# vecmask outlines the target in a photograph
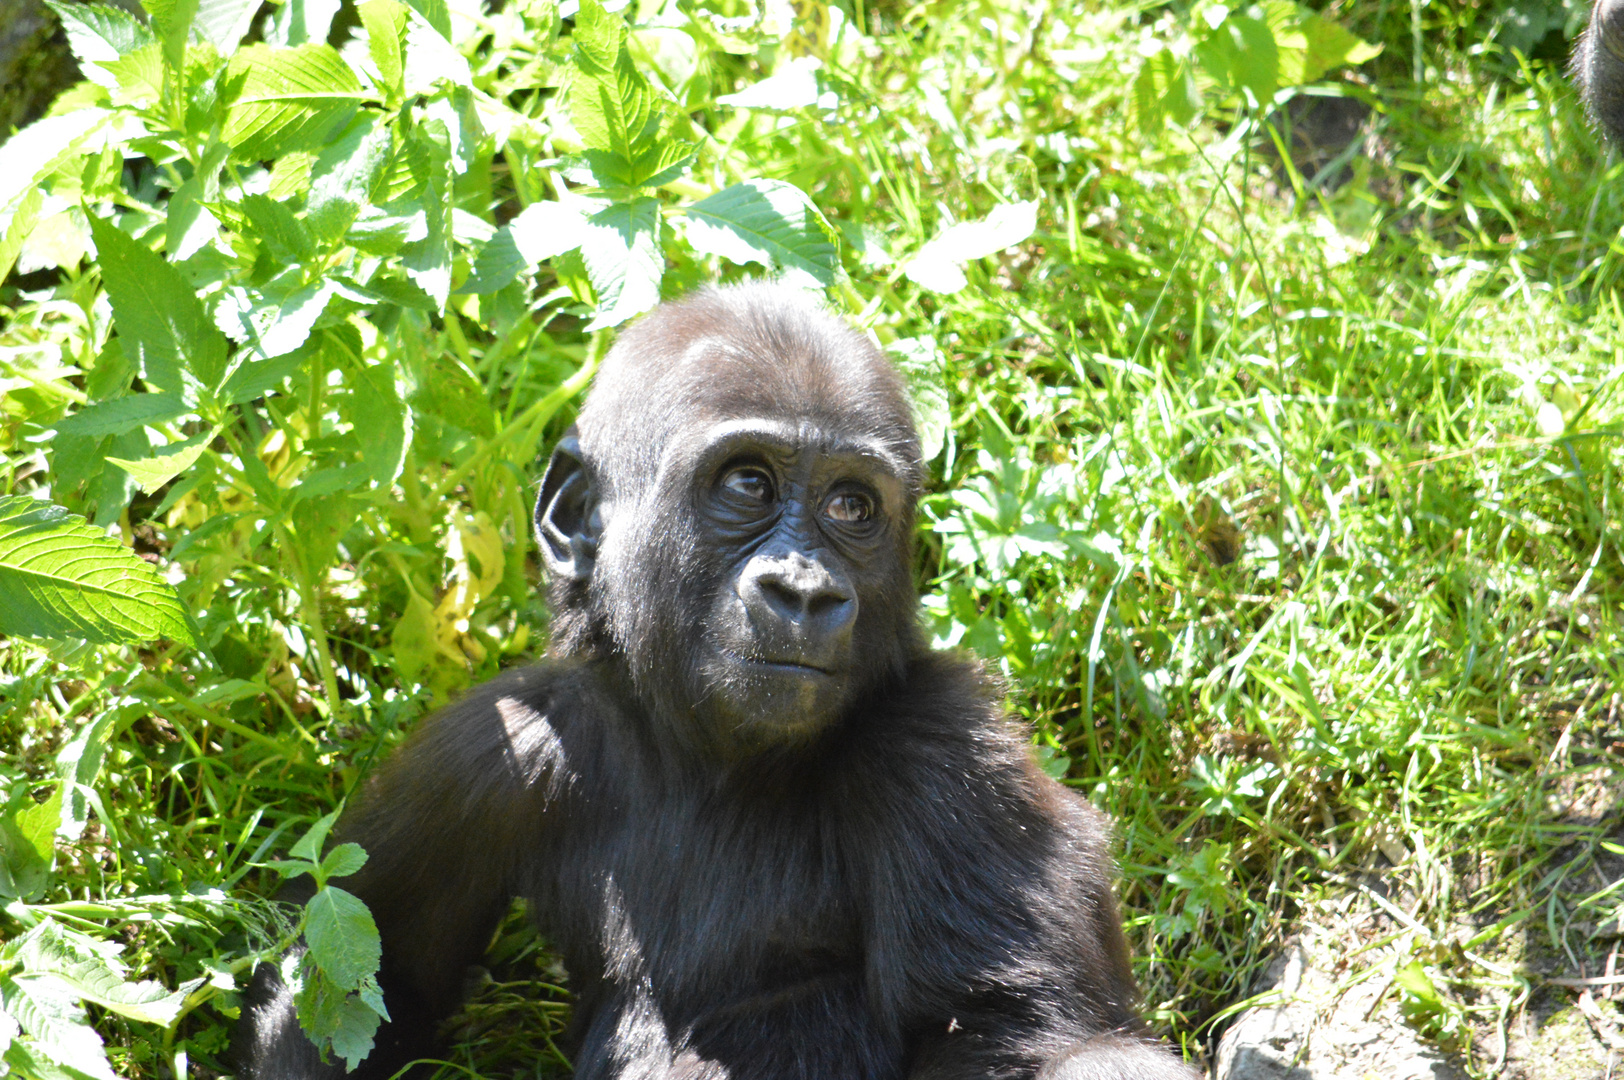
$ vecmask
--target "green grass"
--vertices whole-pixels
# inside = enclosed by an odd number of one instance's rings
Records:
[[[1050,761],[1118,822],[1125,912],[1152,1021],[1195,1053],[1304,913],[1377,877],[1438,943],[1412,949],[1453,1009],[1484,1026],[1546,974],[1598,974],[1606,952],[1589,930],[1620,915],[1619,810],[1592,797],[1624,754],[1623,317],[1624,170],[1587,129],[1557,66],[1509,57],[1464,17],[1413,38],[1408,8],[1348,23],[1387,51],[1333,87],[1373,108],[1348,184],[1314,190],[1277,160],[1266,124],[1217,100],[1194,125],[1141,127],[1130,105],[1138,42],[1181,25],[1161,7],[1083,11],[991,1],[867,12],[873,51],[840,74],[836,114],[725,114],[701,185],[764,174],[801,184],[830,218],[865,227],[899,258],[951,221],[981,217],[1002,200],[1039,199],[1039,232],[1018,248],[969,266],[970,288],[949,297],[923,292],[883,258],[859,264],[841,297],[883,341],[932,334],[942,349],[951,425],[924,507],[919,568],[932,632],[999,665]],[[396,622],[413,609],[403,580],[445,582],[452,563],[382,546],[404,528],[365,510],[320,594],[344,703],[331,713],[299,590],[280,569],[190,558],[184,572],[209,579],[209,618],[234,626],[213,667],[176,649],[102,650],[0,640],[0,774],[36,786],[77,731],[111,723],[88,829],[62,849],[42,903],[7,907],[0,938],[52,916],[120,946],[131,971],[172,986],[216,968],[241,976],[267,935],[262,863],[332,808],[440,693],[534,654],[546,630],[533,558],[514,554],[505,583],[482,599],[483,656],[418,688],[390,666]],[[555,1060],[533,1035],[562,1024],[553,960],[512,920],[492,953],[493,979],[459,1022],[461,1062],[496,1076]],[[485,329],[482,315],[401,348],[459,348],[510,417],[596,349],[565,319],[536,350]],[[131,1077],[219,1068],[234,1001],[222,993],[167,1030],[98,1013],[117,1066]],[[87,278],[7,285],[0,357],[6,376],[81,333]],[[510,552],[524,552],[527,483],[494,470],[451,479],[427,430],[402,481],[494,519]],[[0,433],[4,492],[35,487],[28,410],[73,381],[9,382]],[[188,533],[184,517],[152,516],[157,498],[137,502],[125,525],[140,549],[166,553]],[[438,508],[409,537],[443,554],[450,528]],[[716,272],[698,261],[672,268],[672,289]],[[1540,406],[1555,406],[1563,430],[1538,426]],[[528,433],[537,447],[568,418]]]

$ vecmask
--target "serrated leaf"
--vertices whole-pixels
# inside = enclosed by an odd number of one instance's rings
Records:
[[[919,337],[900,339],[889,344],[885,351],[906,375],[916,424],[919,432],[922,460],[930,462],[940,453],[945,443],[945,435],[951,423],[950,398],[942,359],[935,337],[927,335]]]
[[[319,863],[321,850],[327,836],[338,817],[338,810],[324,816],[314,823],[308,831],[290,848],[289,854],[297,858]]]
[[[767,109],[777,111],[790,111],[815,105],[820,93],[817,73],[822,69],[822,61],[811,55],[791,58],[779,64],[773,75],[750,85],[740,92],[719,96],[716,103],[738,108]]]
[[[112,80],[111,99],[114,105],[142,108],[150,107],[161,98],[164,74],[161,44],[153,42],[114,60],[99,65]]]
[[[265,40],[271,44],[290,46],[323,42],[327,39],[332,21],[340,6],[340,0],[285,0],[273,17]]]
[[[248,346],[248,359],[265,360],[289,354],[303,345],[337,289],[335,282],[325,281],[298,286],[296,272],[289,272],[287,281],[273,281],[262,292],[234,285],[222,294],[216,310],[217,326]]]
[[[407,97],[431,94],[441,82],[454,86],[465,86],[472,80],[467,61],[442,32],[429,23],[419,11],[409,12],[403,56],[403,89]]]
[[[522,272],[581,245],[585,237],[586,216],[584,205],[577,200],[566,202],[548,200],[532,204],[499,230],[481,250],[469,279],[459,291],[478,293],[495,292],[510,283]]]
[[[689,240],[697,250],[741,263],[755,262],[824,285],[833,284],[838,270],[838,251],[832,239],[832,230],[803,191],[791,184],[776,180],[754,179],[738,183],[686,208]]]
[[[13,1017],[51,1061],[98,1080],[117,1080],[105,1057],[102,1040],[90,1025],[86,1013],[69,992],[52,978],[19,973],[9,977],[0,977],[0,1008]]]
[[[381,947],[377,927],[365,904],[355,896],[335,886],[324,886],[307,902],[305,912],[305,938],[315,962],[335,985],[347,991],[354,989],[368,976],[375,974],[381,957]]]
[[[369,52],[383,85],[393,98],[398,98],[403,92],[403,47],[408,21],[408,10],[396,0],[366,0],[357,8],[367,35]]]
[[[162,637],[196,647],[198,642],[190,616],[174,589],[144,560],[115,540],[64,509],[26,496],[0,496],[0,633],[45,637],[77,637],[100,643],[139,643]]]
[[[218,432],[217,428],[168,445],[160,449],[151,457],[135,460],[130,460],[109,456],[107,460],[130,474],[145,493],[152,494],[176,476],[192,467]]]
[[[300,1025],[319,1047],[328,1046],[343,1059],[351,1070],[371,1051],[381,1016],[361,996],[340,989],[318,971],[306,972],[294,994],[297,1017]],[[311,956],[307,953],[305,959],[308,964]]]
[[[414,176],[423,187],[418,202],[424,213],[425,237],[401,246],[402,263],[411,279],[435,301],[438,310],[442,310],[450,289],[451,269],[451,226],[452,192],[450,132],[442,120],[425,120],[412,131],[407,155]]]
[[[184,989],[172,993],[160,984],[150,981],[126,982],[123,969],[110,962],[92,939],[49,922],[43,922],[19,942],[17,958],[29,975],[47,976],[77,999],[91,1002],[136,1020],[168,1026],[178,1016],[188,991]],[[194,988],[202,983],[200,979],[187,984]]]
[[[360,845],[353,843],[345,843],[337,846],[324,858],[322,865],[323,874],[328,878],[351,876],[364,866],[368,857]]]
[[[25,194],[0,235],[0,281],[4,280],[11,270],[27,238],[37,223],[43,200],[43,192],[36,186]]]
[[[166,65],[172,70],[181,70],[184,60],[184,52],[192,22],[198,11],[198,0],[142,0],[142,4],[151,16],[153,25],[158,32]]]
[[[392,152],[392,131],[369,112],[359,117],[330,145],[318,155],[311,170],[309,191],[306,202],[306,226],[322,244],[330,244],[342,238],[369,202]]]
[[[260,5],[260,0],[199,0],[193,27],[206,41],[212,44],[222,57],[230,57],[243,37],[247,34]]]
[[[155,42],[152,32],[130,13],[121,9],[97,3],[62,3],[57,0],[47,0],[47,6],[57,15],[68,38],[70,47],[85,77],[98,85],[111,89],[117,85],[117,78],[99,66]]]
[[[250,44],[233,56],[227,70],[227,83],[235,92],[221,136],[244,159],[257,160],[297,150],[315,149],[324,144],[329,135],[349,122],[359,103],[372,95],[362,90],[357,77],[336,51],[318,42],[289,48]]]
[[[314,254],[313,245],[307,229],[286,204],[263,195],[248,195],[238,204],[253,232],[279,264],[303,263]]]
[[[225,373],[225,341],[209,321],[195,293],[167,261],[107,222],[93,216],[89,221],[99,254],[103,281],[113,306],[115,323],[127,354],[138,359],[145,380],[159,391],[172,392],[182,389],[181,369],[189,371],[203,386],[213,389]]]
[[[8,207],[25,191],[77,152],[113,115],[109,109],[92,108],[75,110],[60,116],[46,117],[22,128],[4,142],[6,167],[0,170],[0,208]]]
[[[1028,201],[999,205],[985,219],[950,226],[924,245],[903,267],[905,275],[925,288],[938,293],[954,293],[968,285],[961,267],[973,260],[989,256],[1025,240],[1035,230],[1037,202]]]
[[[159,394],[147,393],[130,395],[92,404],[58,422],[55,429],[59,434],[93,437],[130,432],[147,425],[165,422],[186,414],[190,410],[178,394]]]
[[[580,250],[598,302],[597,316],[588,325],[589,330],[616,326],[656,306],[660,299],[659,285],[664,271],[664,257],[659,238],[661,224],[659,200],[642,196],[625,203],[614,203],[586,220]]]

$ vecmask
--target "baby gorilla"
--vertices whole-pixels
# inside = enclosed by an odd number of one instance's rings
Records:
[[[911,543],[923,465],[900,378],[869,341],[784,288],[713,288],[657,310],[624,334],[605,361],[577,425],[555,450],[537,502],[536,530],[552,581],[553,639],[545,662],[505,674],[429,719],[371,782],[340,830],[371,856],[349,887],[370,905],[384,942],[380,980],[391,1019],[357,1074],[381,1078],[426,1052],[513,895],[523,896],[571,973],[576,1077],[711,1080],[947,1078],[1184,1078],[1196,1074],[1146,1035],[1114,902],[1106,819],[1035,766],[1026,733],[1001,711],[998,688],[974,662],[924,645],[911,580]],[[338,1076],[299,1031],[289,995],[268,963],[258,970],[238,1036],[243,1075],[257,1080]]]

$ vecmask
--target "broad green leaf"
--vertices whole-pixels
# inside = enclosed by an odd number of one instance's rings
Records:
[[[152,17],[152,21],[158,32],[166,65],[172,70],[179,70],[183,67],[185,47],[193,21],[198,12],[199,0],[142,0],[142,4]]]
[[[532,204],[499,230],[481,250],[469,279],[459,291],[478,293],[495,292],[513,281],[520,273],[533,268],[560,254],[580,246],[585,237],[586,205],[580,200],[565,202],[549,200]]]
[[[379,936],[374,920],[363,902],[343,889],[330,885],[322,888],[307,902],[305,910],[305,939],[316,963],[335,985],[345,990],[355,989],[365,977],[375,974],[381,955]]]
[[[398,477],[403,468],[412,430],[411,411],[401,399],[396,387],[394,362],[387,358],[378,364],[368,364],[362,359],[360,336],[352,324],[324,331],[325,348],[344,367],[346,380],[353,388],[345,403],[345,418],[362,434],[361,457],[374,484],[386,490]],[[494,433],[494,423],[487,433]]]
[[[426,120],[412,130],[407,158],[413,175],[421,184],[420,206],[424,213],[425,236],[402,246],[402,264],[410,278],[435,301],[438,310],[442,310],[450,289],[451,269],[451,212],[452,208],[451,133],[442,120]]]
[[[96,1080],[117,1080],[106,1059],[101,1038],[90,1025],[87,1014],[68,989],[52,977],[18,972],[10,976],[0,977],[0,1009],[14,1018],[49,1061]]]
[[[333,19],[340,7],[340,0],[286,0],[275,12],[266,36],[267,44],[290,46],[325,42]]]
[[[194,291],[167,261],[108,222],[92,216],[90,223],[99,254],[103,280],[113,306],[115,322],[127,354],[137,358],[145,380],[159,391],[180,391],[182,367],[206,388],[213,389],[225,373],[225,341],[209,321]]]
[[[316,862],[320,860],[320,854],[326,838],[339,815],[338,811],[334,811],[317,820],[289,850],[289,854],[296,858]]]
[[[408,5],[437,33],[450,43],[452,35],[450,9],[447,0],[407,0]]]
[[[408,10],[396,0],[366,0],[357,8],[367,35],[369,52],[385,89],[392,99],[398,99],[403,91],[403,48],[408,22]]]
[[[364,866],[368,857],[360,845],[353,843],[345,843],[337,846],[324,858],[321,868],[326,878],[351,876]]]
[[[380,1018],[377,1010],[362,996],[346,992],[315,970],[304,978],[294,995],[297,1019],[304,1030],[319,1046],[329,1045],[351,1070],[371,1051]]]
[[[755,179],[738,183],[686,208],[689,240],[696,249],[740,264],[752,262],[785,271],[790,277],[825,285],[833,284],[840,264],[831,229],[804,192],[792,184],[777,180]]]
[[[168,445],[158,450],[153,456],[135,461],[109,456],[107,460],[130,474],[145,493],[152,494],[176,476],[192,467],[218,433],[217,428]]]
[[[57,15],[68,38],[69,44],[86,78],[110,90],[118,84],[116,78],[100,66],[155,42],[151,31],[130,13],[121,9],[97,3],[63,3],[58,0],[46,0],[48,7]]]
[[[922,459],[927,462],[934,460],[945,444],[945,435],[951,424],[950,400],[943,361],[934,336],[900,339],[887,346],[886,351],[907,377],[914,415],[920,438]]]
[[[925,288],[938,293],[956,293],[968,283],[961,268],[968,262],[991,255],[1022,242],[1030,236],[1036,227],[1036,201],[1001,204],[984,219],[950,226],[924,245],[902,268],[906,276]]]
[[[35,803],[31,793],[32,784],[23,783],[13,788],[6,806],[0,813],[0,897],[33,900],[42,895],[49,881],[50,870],[54,864],[56,830],[60,822],[61,786],[57,786],[46,803]]]
[[[391,129],[369,113],[359,117],[330,145],[321,152],[312,167],[309,193],[306,202],[306,226],[320,244],[326,245],[341,240],[369,202],[392,153]]]
[[[578,67],[590,77],[600,78],[611,74],[618,64],[628,36],[628,26],[620,14],[608,12],[599,0],[582,0],[579,7],[571,40],[575,47]]]
[[[114,105],[147,108],[159,101],[162,95],[164,74],[161,46],[155,42],[139,48],[119,58],[100,65],[114,81],[111,99]]]
[[[419,11],[409,12],[403,55],[403,90],[407,97],[432,94],[442,82],[454,86],[466,86],[472,79],[466,58],[451,44],[446,35],[430,24]]]
[[[599,304],[588,330],[616,326],[656,306],[660,300],[659,286],[665,267],[659,234],[661,225],[659,201],[649,197],[639,197],[629,202],[615,203],[586,220],[580,249]]]
[[[179,1015],[188,990],[172,992],[153,981],[127,982],[122,968],[110,963],[93,939],[45,921],[20,940],[16,956],[27,973],[50,976],[77,999],[91,1002],[135,1020],[167,1026]],[[199,980],[188,985],[194,987],[201,984]]]
[[[272,282],[262,292],[234,285],[222,294],[216,310],[217,325],[232,337],[248,346],[246,359],[266,360],[288,354],[303,345],[338,287],[329,280],[306,285],[298,285],[299,275],[295,270]]]
[[[488,394],[475,376],[469,372],[450,350],[433,350],[427,354],[415,394],[411,398],[412,405],[419,410],[436,416],[460,428],[485,437],[495,434],[495,418]]]
[[[307,228],[286,204],[263,195],[247,195],[239,204],[251,227],[253,233],[277,262],[284,265],[302,263],[310,259],[314,252],[314,247]]]
[[[218,198],[218,173],[226,158],[227,148],[222,143],[214,143],[197,171],[179,186],[167,207],[165,248],[171,259],[182,262],[219,235],[219,221],[205,204]]]
[[[92,404],[56,423],[56,431],[60,434],[92,437],[129,432],[146,425],[161,423],[185,415],[190,409],[177,393],[144,393],[124,396]]]
[[[109,109],[90,108],[76,110],[60,116],[48,116],[23,128],[4,142],[6,168],[0,170],[0,209],[11,206],[18,197],[79,150],[113,115]]]
[[[25,241],[36,224],[43,201],[43,192],[37,187],[33,187],[25,194],[0,234],[0,281],[4,280],[10,272]]]
[[[83,790],[92,786],[99,775],[113,724],[119,715],[118,710],[107,710],[80,728],[78,732],[56,755],[56,770],[63,783],[64,797],[58,832],[66,841],[76,841],[81,837],[88,820],[90,801]]]
[[[777,111],[790,111],[815,105],[819,99],[820,91],[817,74],[822,69],[822,61],[813,56],[800,56],[779,63],[772,76],[749,85],[742,91],[717,97],[716,103],[738,108],[767,109]]]
[[[137,643],[163,638],[194,646],[198,643],[190,615],[174,590],[151,565],[114,539],[61,508],[28,497],[0,495],[0,633],[42,637],[77,637],[100,643]]]
[[[193,24],[195,30],[224,57],[229,57],[247,33],[260,6],[259,0],[199,0],[197,14]]]
[[[297,150],[318,149],[332,133],[348,124],[359,102],[372,96],[362,90],[356,76],[335,50],[320,43],[287,48],[253,44],[237,52],[228,66],[227,83],[235,92],[221,136],[234,148],[241,159],[257,160]]]

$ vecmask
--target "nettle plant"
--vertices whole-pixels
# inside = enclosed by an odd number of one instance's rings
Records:
[[[442,696],[522,644],[524,625],[484,626],[491,596],[508,594],[508,616],[534,599],[524,565],[529,473],[548,424],[589,379],[607,331],[729,263],[753,263],[816,287],[834,284],[841,269],[836,234],[799,188],[777,180],[731,176],[707,129],[741,110],[812,106],[824,92],[815,59],[854,61],[858,35],[822,6],[801,34],[788,7],[706,9],[661,0],[614,12],[595,1],[519,0],[495,14],[438,0],[288,0],[261,13],[261,0],[147,0],[144,18],[105,4],[53,4],[86,76],[44,118],[7,140],[0,178],[0,282],[16,271],[1,339],[0,635],[118,645],[168,639],[130,678],[169,664],[211,671],[210,707],[269,692],[286,706],[292,694],[247,636],[266,621],[320,691],[303,708],[331,721],[371,691],[362,662]],[[83,832],[108,725],[101,723],[60,752],[51,797],[38,801],[39,780],[7,773],[0,850],[0,899],[29,932],[0,949],[0,1072],[56,1060],[87,1076],[112,1076],[83,1002],[165,1026],[234,981],[227,970],[176,989],[128,981],[112,952],[37,902],[50,888],[56,839]],[[382,1006],[374,986],[378,936],[362,905],[329,881],[357,870],[365,854],[342,845],[322,859],[325,818],[276,869],[314,872],[320,887],[293,925],[261,927],[261,955],[273,955],[302,933],[310,950],[286,965],[310,1032],[351,1063],[368,1051]],[[365,642],[334,649],[333,596],[354,598],[363,571],[393,582],[400,621]],[[219,891],[157,907],[241,923]],[[739,90],[750,69],[740,57],[783,72]]]

